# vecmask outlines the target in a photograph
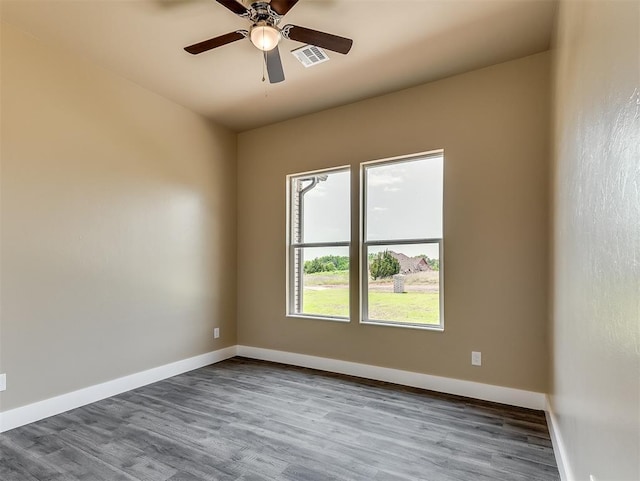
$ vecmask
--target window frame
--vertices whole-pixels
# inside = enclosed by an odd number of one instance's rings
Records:
[[[332,321],[349,323],[351,319],[351,297],[352,287],[351,282],[352,262],[352,237],[351,233],[352,223],[352,197],[351,193],[352,183],[352,169],[350,165],[340,166],[286,175],[287,204],[286,209],[286,227],[287,231],[286,240],[287,247],[286,264],[286,317]],[[349,190],[348,194],[349,202],[347,207],[349,211],[349,235],[347,241],[316,242],[294,242],[293,235],[293,216],[292,183],[293,179],[325,174],[337,173],[340,172],[349,172]],[[350,262],[349,269],[349,313],[347,317],[316,314],[307,314],[295,312],[295,296],[293,292],[296,288],[295,281],[295,255],[296,249],[312,248],[314,247],[347,247]],[[302,304],[304,285],[299,294]],[[300,263],[298,268],[303,269],[305,264]]]
[[[359,323],[366,325],[384,326],[436,331],[444,331],[444,186],[444,150],[437,150],[408,155],[363,162],[360,165],[360,229],[359,244],[360,254],[359,258],[360,264],[359,272],[360,276],[359,289]],[[394,239],[387,239],[367,240],[367,217],[366,213],[367,205],[367,177],[366,172],[368,167],[389,164],[398,164],[442,156],[443,167],[442,238]],[[438,243],[439,261],[439,324],[423,324],[386,320],[373,320],[368,318],[369,291],[368,286],[368,256],[369,248],[373,246],[407,245],[424,244],[435,244]]]

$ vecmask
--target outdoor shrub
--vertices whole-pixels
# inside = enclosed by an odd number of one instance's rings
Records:
[[[390,254],[388,250],[384,250],[386,251],[377,253],[370,262],[370,275],[373,280],[392,276],[400,272],[400,262]]]

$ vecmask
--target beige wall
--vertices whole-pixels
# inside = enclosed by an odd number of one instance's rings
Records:
[[[56,50],[4,24],[2,28],[2,77],[1,214],[2,228],[0,372],[7,372],[8,390],[0,395],[2,411],[83,387],[220,348],[236,344],[235,299],[236,230],[235,183],[236,136],[190,112],[131,83]],[[213,326],[221,327],[222,339],[213,341]]]
[[[554,358],[551,387],[551,405],[557,416],[561,435],[567,450],[569,468],[578,480],[588,480],[591,473],[599,481],[636,481],[640,479],[640,124],[640,1],[562,2],[559,16],[555,70],[555,89],[554,238],[552,353]]]
[[[244,133],[238,139],[238,337],[241,344],[334,358],[541,392],[547,391],[548,164],[549,54],[537,55]],[[330,166],[353,165],[355,174],[360,162],[441,148],[445,149],[445,332],[438,332],[358,324],[356,288],[352,296],[352,320],[350,324],[285,317],[285,175]],[[471,350],[483,351],[483,367],[470,366]],[[358,202],[358,179],[353,177],[353,202]],[[353,231],[357,240],[358,219],[353,217]],[[356,265],[358,249],[354,249],[351,265]],[[357,286],[357,273],[354,269],[351,282]]]

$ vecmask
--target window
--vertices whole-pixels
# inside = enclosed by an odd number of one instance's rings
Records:
[[[443,153],[438,153],[393,160],[368,162],[362,165],[363,206],[362,211],[361,282],[362,322],[379,324],[441,329],[443,325],[442,288]]]
[[[362,323],[433,329],[443,329],[442,262],[443,240],[443,153],[439,152],[396,159],[366,162],[361,165],[362,199],[361,207],[362,223],[360,253],[361,281],[360,296]],[[358,207],[351,204],[349,167],[287,176],[288,201],[287,284],[287,315],[348,321],[350,314],[350,261],[351,211]]]
[[[288,288],[287,315],[316,317],[344,321],[349,319],[349,263],[351,230],[350,175],[349,168],[337,169],[287,176],[288,192]]]

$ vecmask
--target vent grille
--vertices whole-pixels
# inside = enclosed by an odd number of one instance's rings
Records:
[[[329,60],[329,58],[325,51],[318,47],[310,45],[307,45],[296,49],[291,52],[306,68],[325,62]]]

